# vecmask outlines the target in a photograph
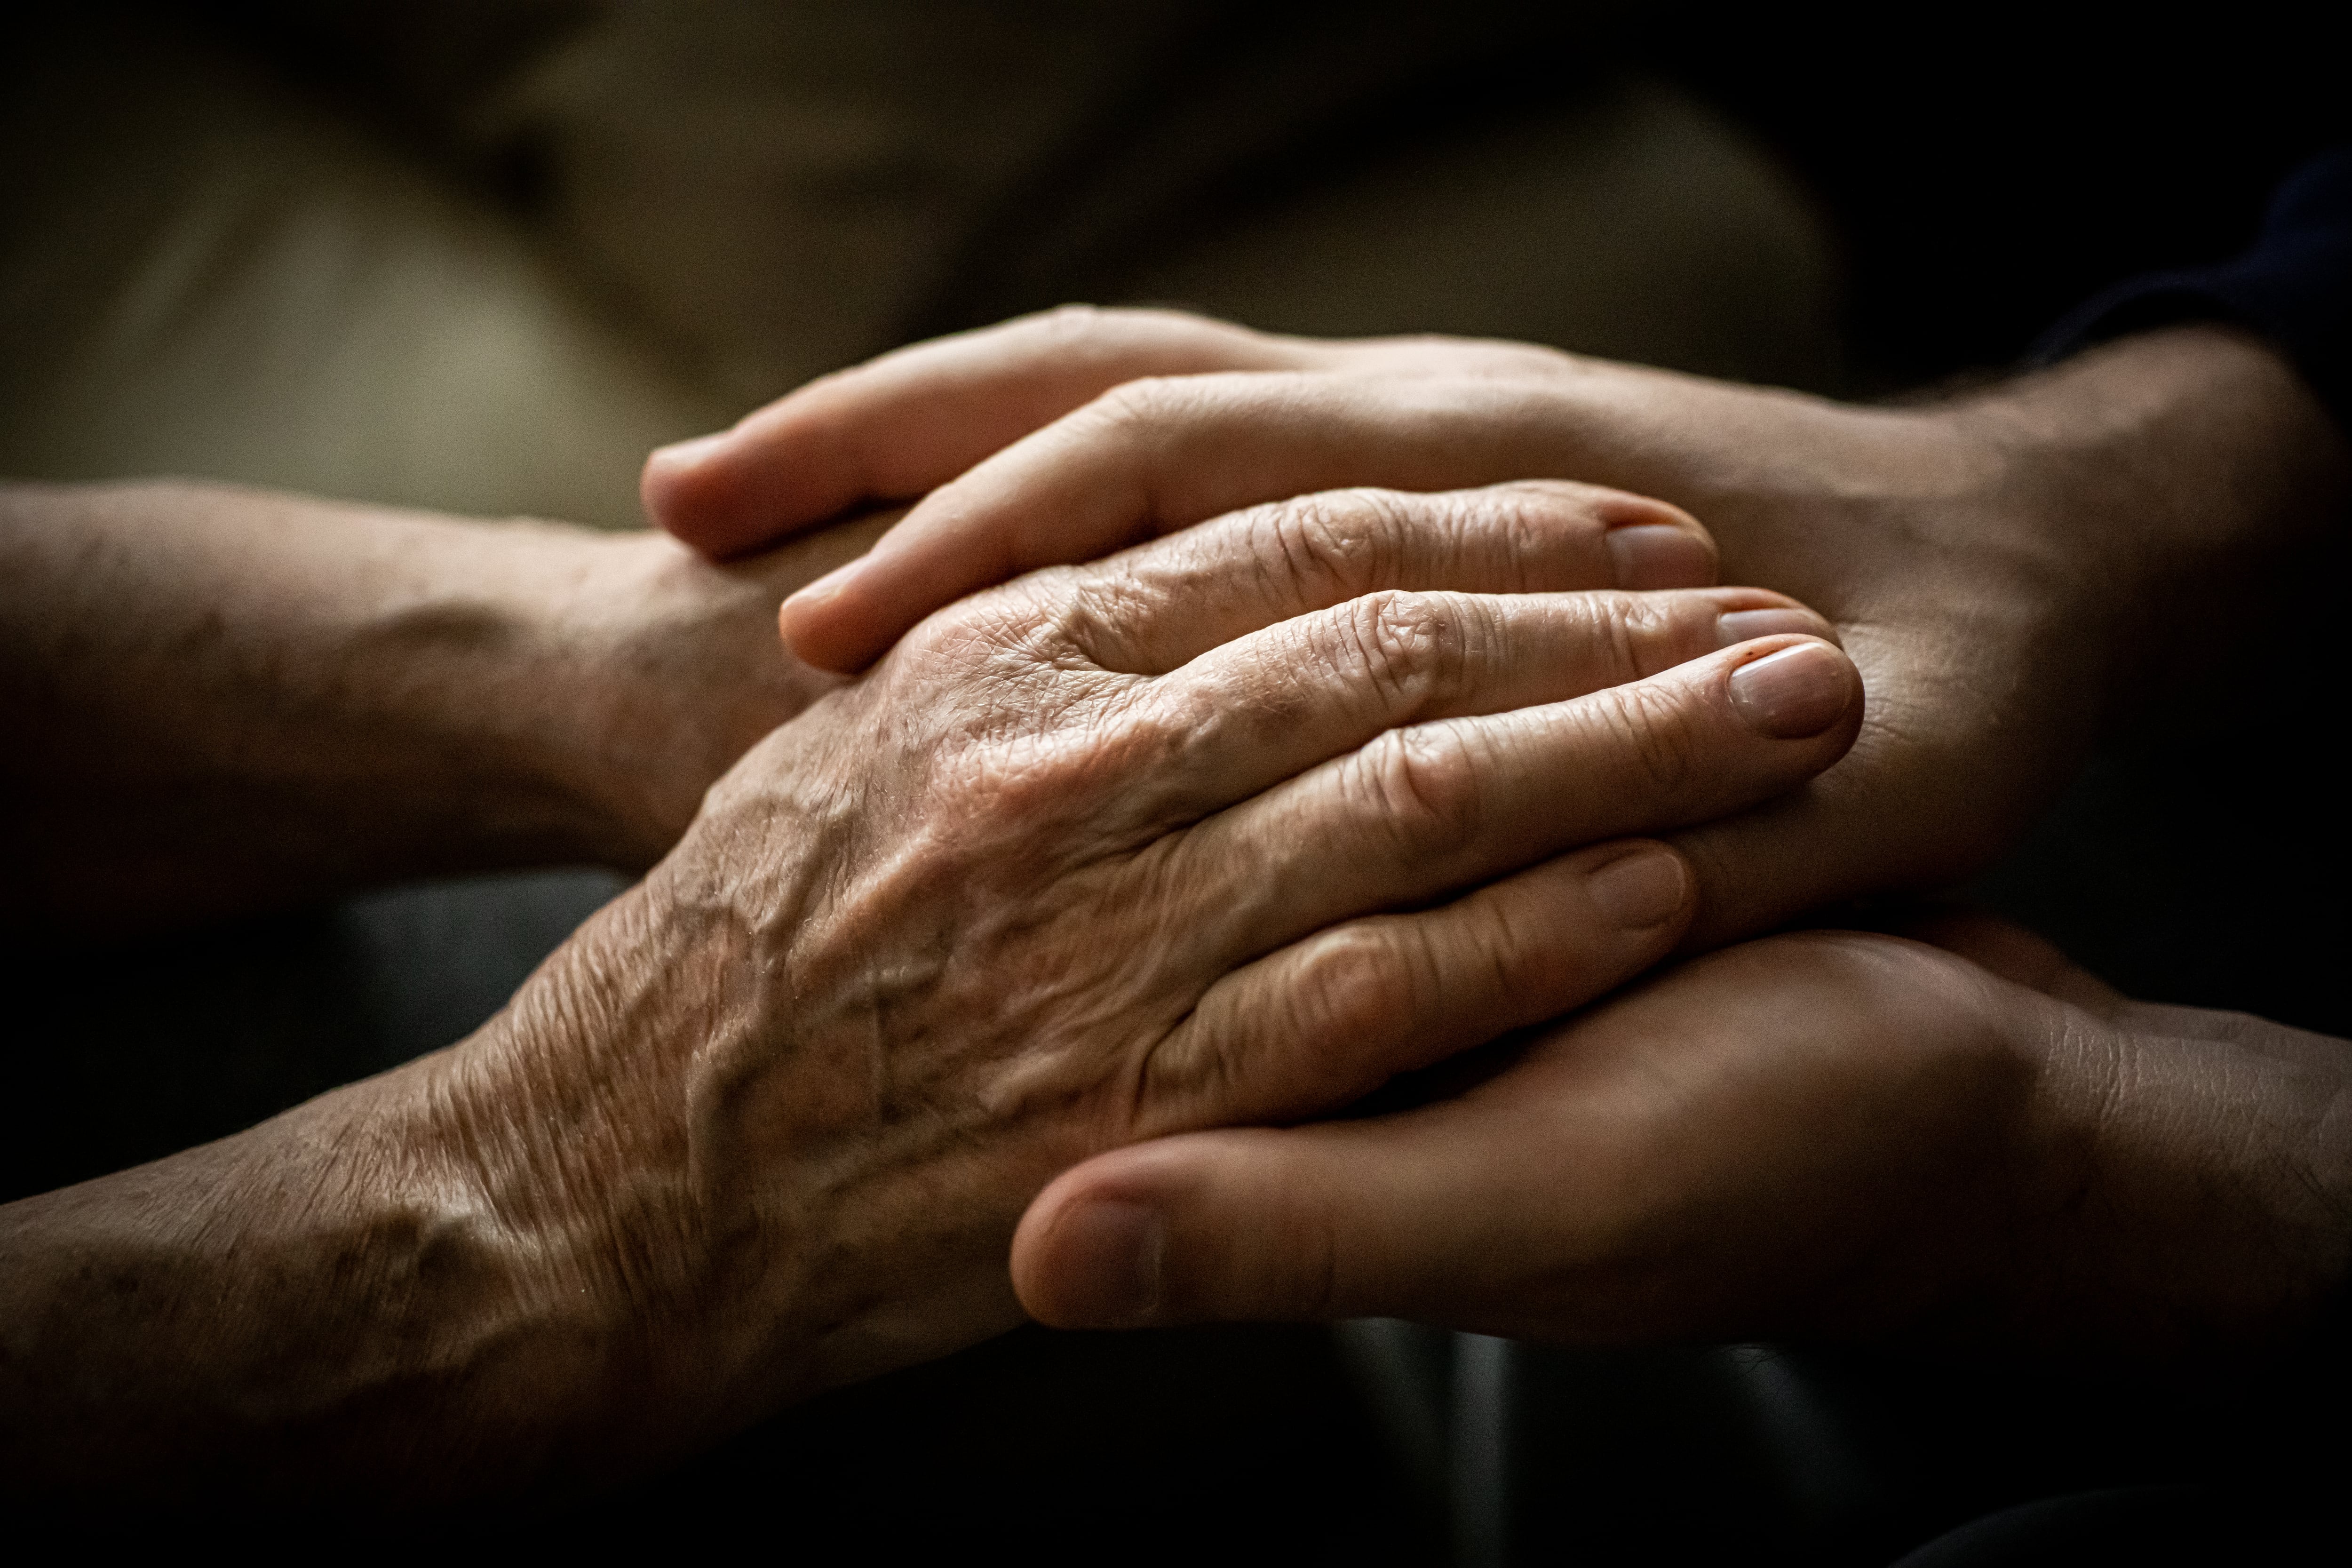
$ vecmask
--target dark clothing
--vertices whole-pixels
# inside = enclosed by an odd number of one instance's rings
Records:
[[[2254,246],[2238,258],[2217,266],[2144,274],[2101,293],[2060,321],[2042,339],[2033,357],[2046,363],[2084,346],[2165,324],[2199,320],[2223,320],[2242,324],[2273,340],[2291,357],[2339,423],[2352,431],[2352,147],[2346,146],[2306,163],[2279,188]]]

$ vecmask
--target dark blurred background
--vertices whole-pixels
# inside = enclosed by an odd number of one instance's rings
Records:
[[[2339,57],[2284,6],[2240,5],[2167,22],[2069,5],[1906,8],[928,0],[610,5],[568,0],[251,0],[152,8],[96,1],[17,21],[0,82],[0,473],[32,479],[198,474],[407,504],[633,526],[635,468],[650,446],[718,426],[811,375],[908,340],[1067,300],[1178,302],[1273,330],[1486,333],[1844,396],[1880,397],[2003,372],[2069,306],[2131,272],[2224,258],[2247,242],[2273,184],[2303,156],[2352,135]],[[2055,1487],[2222,1472],[2285,1416],[2203,1393],[2073,1383],[2043,1372],[1751,1348],[1580,1356],[1368,1326],[1109,1338],[1028,1333],[792,1415],[695,1470],[563,1518],[602,1534],[748,1509],[829,1552],[1017,1542],[1031,1558],[1328,1555],[1389,1561],[1675,1557],[1875,1562],[1973,1510]],[[0,956],[10,1078],[0,1112],[0,1198],[41,1190],[213,1137],[470,1031],[616,880],[564,871],[406,889],[112,951]],[[2328,572],[2311,566],[2216,673],[2263,672],[2226,700],[2174,704],[2117,736],[2030,843],[1972,892],[2043,930],[2126,990],[2348,1033],[2340,765],[2327,739],[2341,700],[2311,693],[2338,625]]]

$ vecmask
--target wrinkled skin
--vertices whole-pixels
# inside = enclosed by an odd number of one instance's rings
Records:
[[[61,1484],[435,1497],[625,1473],[689,1450],[795,1396],[953,1350],[1021,1321],[1003,1260],[1024,1205],[1072,1163],[1140,1138],[1319,1113],[1404,1070],[1584,1003],[1670,952],[1707,895],[1667,834],[1789,789],[1834,762],[1862,723],[1860,682],[1819,617],[1776,594],[1703,586],[1714,557],[1703,532],[1673,508],[1587,487],[1542,483],[1440,497],[1349,491],[1254,510],[1089,567],[1040,572],[928,619],[866,675],[816,700],[725,773],[671,853],[557,951],[499,1016],[471,1039],[199,1151],[0,1209],[0,1360],[15,1472]]]
[[[1651,598],[1398,593],[1384,583],[1593,573],[1596,528],[1570,526],[1591,493],[1560,486],[1523,490],[1516,526],[1493,528],[1487,498],[1370,498],[1311,504],[1235,520],[1209,537],[988,595],[922,628],[869,676],[778,732],[716,788],[685,842],[647,883],[648,927],[690,947],[663,972],[698,973],[697,993],[731,1000],[698,1051],[688,1102],[719,1105],[744,1130],[690,1142],[742,1153],[713,1194],[772,1190],[824,1150],[825,1214],[779,1230],[744,1220],[753,1277],[788,1270],[722,1310],[760,1312],[777,1299],[829,1303],[824,1380],[864,1374],[1013,1322],[1001,1262],[1009,1224],[1038,1184],[1082,1153],[1181,1127],[1297,1119],[1343,1104],[1398,1072],[1580,1003],[1668,951],[1697,889],[1620,932],[1587,888],[1624,849],[1578,846],[1706,820],[1819,770],[1848,740],[1858,705],[1833,649],[1785,633],[1716,653],[1726,607],[1776,602],[1738,590]],[[1789,650],[1817,663],[1829,700],[1790,741],[1756,735],[1729,693],[1736,668]],[[873,1299],[875,1259],[937,1269]],[[1480,518],[1435,555],[1433,515]]]

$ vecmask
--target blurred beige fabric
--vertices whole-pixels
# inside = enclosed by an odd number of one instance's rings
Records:
[[[1076,298],[1183,303],[1263,327],[1329,333],[1429,330],[1504,335],[1753,379],[1825,386],[1836,378],[1834,257],[1801,192],[1735,128],[1660,83],[1603,70],[1534,110],[1357,135],[1364,103],[1407,102],[1433,62],[1475,57],[1507,7],[1368,6],[1345,27],[1160,0],[689,0],[673,5],[274,0],[178,18],[100,4],[43,25],[6,66],[0,184],[0,473],[53,479],[179,472],[470,512],[534,512],[621,527],[635,522],[635,472],[649,447],[722,424],[803,380],[929,330]],[[1228,200],[1223,174],[1297,147],[1280,179]]]

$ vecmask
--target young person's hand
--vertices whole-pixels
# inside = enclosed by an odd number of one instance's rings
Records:
[[[1345,483],[1433,489],[1547,475],[1617,485],[1684,506],[1716,534],[1726,576],[1795,594],[1835,621],[1871,691],[1871,720],[1849,759],[1807,789],[1685,842],[1712,875],[1694,944],[1720,944],[1843,897],[1960,877],[2007,847],[2065,779],[2121,695],[2155,706],[2239,624],[2229,585],[2323,528],[2352,486],[2345,441],[2286,363],[2256,341],[2220,328],[2184,328],[2128,340],[1991,391],[1932,405],[1865,408],[1497,343],[1411,340],[1339,344],[1271,337],[1171,313],[1072,310],[915,347],[805,387],[721,436],[653,457],[644,488],[653,515],[696,546],[722,556],[869,500],[924,498],[869,554],[785,602],[782,626],[803,658],[838,669],[862,665],[935,605],[1044,562],[1082,559],[1240,505]]]
[[[1014,1246],[1014,1279],[1032,1312],[1064,1327],[1391,1315],[1535,1339],[1612,1342],[1900,1334],[2066,1349],[2103,1358],[2255,1352],[2290,1338],[2344,1283],[2352,1232],[2352,1045],[2237,1015],[2128,1003],[2016,928],[1969,919],[1926,932],[1948,947],[1856,932],[1812,931],[1769,938],[1696,959],[1516,1046],[1459,1097],[1398,1113],[1298,1128],[1202,1131],[1104,1154],[1062,1175],[1030,1208]]]

